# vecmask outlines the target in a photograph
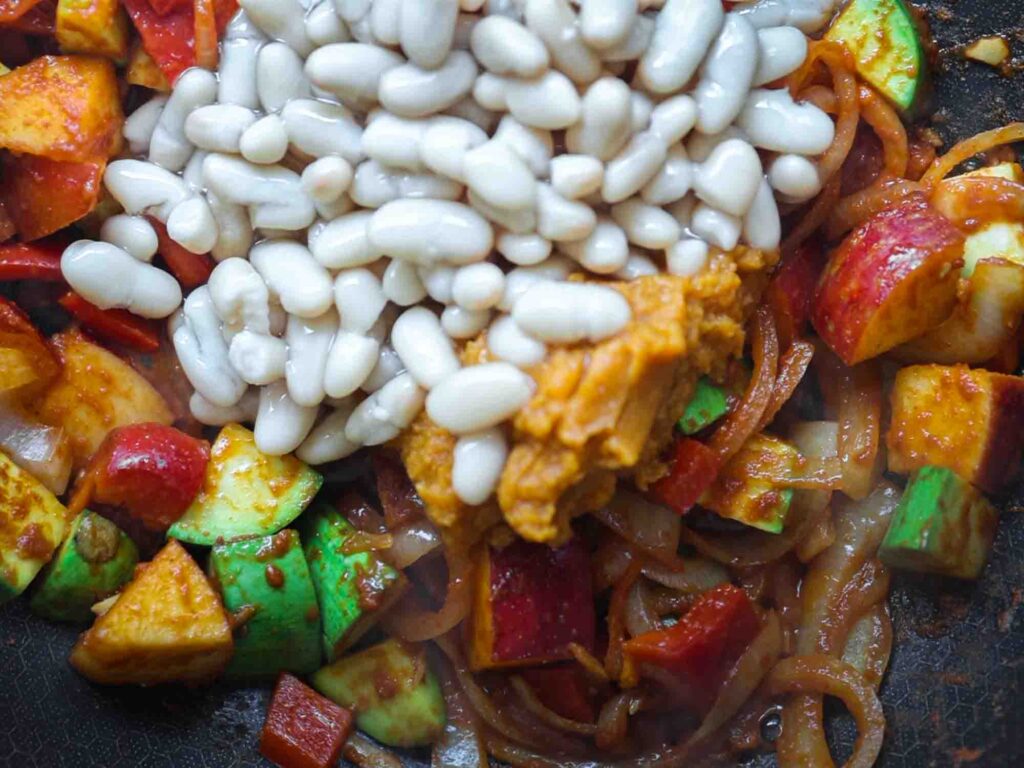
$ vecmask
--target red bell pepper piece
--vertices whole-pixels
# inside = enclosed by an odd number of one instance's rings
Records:
[[[69,291],[58,300],[59,304],[72,315],[77,318],[83,327],[103,340],[121,344],[141,351],[150,352],[156,351],[160,346],[159,332],[152,322],[134,315],[122,309],[102,309],[92,304],[74,292]]]
[[[674,445],[669,474],[658,481],[650,488],[650,494],[655,500],[682,515],[689,511],[697,502],[700,497],[713,483],[717,475],[719,467],[715,452],[703,443],[691,438],[679,437]]]
[[[752,603],[743,590],[730,584],[725,584],[714,588],[703,594],[677,624],[666,629],[656,630],[634,637],[623,644],[623,652],[638,662],[646,662],[665,668],[688,683],[704,707],[712,703],[725,676],[758,632],[759,622]]]
[[[149,5],[161,16],[165,16],[173,11],[192,6],[192,0],[149,0]]]
[[[0,245],[0,281],[31,279],[50,282],[64,281],[60,265],[63,243],[52,242],[41,242]]]
[[[72,506],[76,509],[91,499],[99,503],[124,507],[130,515],[151,530],[164,531],[182,516],[202,488],[211,449],[207,442],[190,436],[172,427],[154,423],[140,423],[117,428],[110,432],[92,459],[83,482],[76,491]]]
[[[193,254],[178,243],[170,238],[164,224],[156,219],[149,218],[158,236],[158,252],[171,272],[186,290],[194,288],[207,282],[213,269],[213,264],[209,256],[202,254]]]
[[[196,15],[191,1],[186,5],[176,4],[165,14],[160,14],[148,0],[124,0],[124,5],[141,37],[143,47],[171,83],[186,69],[197,65],[196,42]],[[238,7],[236,0],[213,0],[213,12],[216,31],[220,34]],[[200,26],[204,36],[207,31],[207,21],[201,20]],[[200,48],[205,50],[209,40],[203,38]]]
[[[794,340],[805,333],[809,321],[812,303],[824,262],[823,250],[818,242],[808,241],[786,256],[774,274],[765,293],[765,299],[771,309],[776,322],[781,348],[785,349]]]
[[[580,666],[575,664],[524,669],[521,674],[540,702],[557,714],[568,719],[585,723],[594,723],[596,716],[595,704],[588,683]]]
[[[260,739],[260,753],[280,768],[332,768],[339,759],[342,748],[352,729],[352,713],[321,695],[290,674],[282,673],[278,680]]]

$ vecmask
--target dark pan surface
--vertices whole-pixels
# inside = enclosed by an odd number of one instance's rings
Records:
[[[1000,505],[1004,512],[991,562],[978,584],[962,585],[898,576],[891,599],[896,639],[890,670],[881,691],[889,727],[880,766],[884,768],[966,767],[997,768],[1019,764],[1024,757],[1024,607],[1024,517],[1013,509],[1024,500],[1024,492]],[[255,750],[269,692],[265,690],[221,687],[198,691],[173,688],[158,690],[100,689],[73,673],[66,660],[78,630],[46,623],[30,615],[23,601],[0,609],[0,765],[12,768],[115,768],[230,768],[268,765]],[[936,129],[948,142],[1024,116],[1024,76],[1004,77],[989,68],[960,60],[953,49],[981,35],[1003,33],[1024,56],[1024,3],[1020,0],[948,0],[925,3],[937,42],[944,53],[942,71],[936,81]],[[838,754],[845,756],[854,735],[845,717],[832,723]],[[750,760],[749,766],[773,765],[770,756]],[[410,756],[409,767],[425,764]]]

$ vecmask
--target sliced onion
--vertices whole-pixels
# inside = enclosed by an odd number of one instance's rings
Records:
[[[427,520],[418,520],[394,531],[392,535],[392,544],[388,553],[391,563],[399,569],[403,569],[411,565],[438,548],[441,543],[440,538],[435,528]]]
[[[346,759],[360,768],[403,768],[403,763],[399,758],[362,735],[355,730],[349,737],[344,746],[343,754]]]
[[[761,419],[758,431],[763,430],[775,417],[782,408],[791,398],[807,371],[814,356],[815,349],[813,345],[800,339],[791,343],[779,361],[777,378],[771,399]]]
[[[595,731],[595,743],[601,749],[610,749],[622,744],[626,737],[628,730],[630,706],[633,697],[627,692],[622,691],[606,701],[599,714],[598,721]]]
[[[880,365],[875,359],[853,367],[845,367],[832,353],[820,355],[821,375],[835,387],[838,415],[838,454],[842,469],[842,491],[853,499],[863,499],[874,489],[881,476],[884,458],[881,451],[882,381]]]
[[[509,679],[510,684],[522,702],[525,708],[540,720],[550,726],[559,730],[586,736],[593,736],[597,731],[597,726],[591,723],[582,722],[563,717],[545,705],[521,676],[513,674]]]
[[[70,444],[63,429],[40,424],[15,405],[0,400],[0,448],[11,460],[38,480],[55,495],[60,496],[66,491],[72,467]]]
[[[671,559],[675,559],[678,548],[682,523],[679,515],[671,510],[651,502],[639,495],[625,490],[619,490],[607,507],[594,514],[603,522],[632,544],[646,551],[663,555]]]
[[[975,155],[997,146],[1024,140],[1024,123],[1018,122],[978,134],[956,144],[945,154],[937,159],[922,178],[922,182],[928,185],[934,185],[946,176],[961,163]]]
[[[720,564],[705,558],[681,558],[685,566],[681,569],[669,569],[654,563],[645,563],[641,572],[648,578],[670,589],[686,594],[701,594],[714,587],[726,583],[730,580],[728,571]]]
[[[644,579],[637,579],[630,590],[626,600],[624,615],[625,628],[631,636],[635,637],[658,628],[658,619],[657,615],[650,605],[649,592]]]
[[[471,580],[472,566],[468,554],[458,547],[446,546],[444,552],[448,568],[448,581],[445,602],[437,612],[425,610],[409,597],[403,598],[385,618],[385,624],[388,631],[402,639],[411,642],[421,642],[439,637],[458,625],[469,613],[471,601]]]
[[[886,606],[880,603],[875,605],[861,616],[853,625],[847,637],[842,659],[860,672],[866,681],[877,691],[888,665],[893,639],[892,623]]]
[[[445,701],[447,718],[445,728],[438,742],[433,747],[431,764],[432,768],[488,768],[488,761],[481,735],[479,721],[465,695],[459,685],[449,661],[443,654],[432,654],[431,659],[440,680]]]

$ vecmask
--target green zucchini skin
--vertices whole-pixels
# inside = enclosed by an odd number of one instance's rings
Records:
[[[252,614],[235,633],[235,651],[226,671],[227,676],[237,678],[270,678],[282,671],[304,674],[314,671],[321,664],[320,614],[314,589],[297,531],[286,529],[272,535],[239,540],[217,545],[211,550],[209,564],[210,578],[219,589],[226,611],[235,614]]]
[[[691,437],[709,426],[728,413],[729,408],[728,397],[724,389],[720,387],[707,377],[701,377],[698,381],[693,395],[687,405],[677,427],[686,435]]]

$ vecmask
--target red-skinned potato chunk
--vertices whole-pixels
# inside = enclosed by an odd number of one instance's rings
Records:
[[[812,322],[819,335],[847,365],[853,365],[881,354],[933,328],[950,316],[956,303],[957,280],[964,246],[964,236],[920,196],[915,195],[877,214],[854,231],[833,253],[819,283],[812,312]]]
[[[106,163],[102,160],[91,162],[66,162],[30,155],[11,156],[3,163],[4,183],[2,194],[6,208],[22,240],[30,241],[58,231],[80,219],[94,209],[100,197],[103,173]]]
[[[892,418],[887,436],[888,466],[891,471],[905,474],[929,465],[946,467],[987,492],[997,492],[1013,479],[1020,461],[1024,426],[1024,378],[962,366],[918,365],[902,369],[896,376],[891,395]]]

